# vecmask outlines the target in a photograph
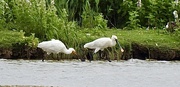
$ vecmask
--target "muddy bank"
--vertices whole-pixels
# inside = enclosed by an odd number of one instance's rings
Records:
[[[176,60],[180,60],[180,49],[171,49],[160,47],[146,46],[135,43],[132,43],[132,44],[124,46],[124,53],[119,53],[119,51],[113,52],[113,56],[114,58],[110,58],[113,59],[118,59],[127,60],[131,58],[139,59],[143,59],[143,60],[147,59],[164,60],[169,60],[167,61]],[[11,59],[43,59],[41,58],[46,57],[46,53],[41,50],[42,49],[36,48],[32,48],[28,46],[16,45],[14,45],[13,48],[9,49],[0,48],[0,58]],[[65,55],[61,56],[63,57],[62,59],[68,58],[69,59],[81,59],[77,57],[79,57],[83,58],[85,55],[82,53],[81,52],[79,56],[73,56]],[[119,56],[120,56],[120,58],[116,58]],[[112,56],[112,55],[108,55],[111,56]]]
[[[171,49],[164,47],[148,46],[141,45],[136,43],[132,43],[132,54],[133,58],[142,59],[149,59],[164,60],[180,60],[180,49]]]

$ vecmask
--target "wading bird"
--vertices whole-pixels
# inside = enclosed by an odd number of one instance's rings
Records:
[[[94,49],[94,53],[97,53],[99,50],[99,57],[102,58],[101,54],[101,50],[102,51],[106,48],[115,46],[117,42],[121,50],[121,52],[125,52],[124,51],[120,45],[117,39],[117,36],[113,35],[112,36],[111,38],[105,37],[100,38],[93,41],[85,44],[84,47],[84,48],[93,49]],[[89,57],[90,61],[93,59],[93,55],[92,52],[87,52],[89,53],[85,56]],[[110,62],[110,59],[107,60]]]
[[[70,54],[76,54],[76,50],[75,52],[74,48],[71,48],[67,49],[65,45],[64,46],[64,42],[63,44],[60,40],[51,39],[53,40],[48,41],[44,41],[40,43],[39,43],[37,47],[40,48],[46,52],[47,52],[48,55],[52,54],[50,53],[57,54],[61,53]],[[41,60],[44,61],[44,58]]]

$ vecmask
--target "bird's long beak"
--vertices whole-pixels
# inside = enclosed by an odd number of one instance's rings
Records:
[[[72,55],[73,54],[77,55],[76,51],[72,51]]]
[[[119,47],[122,48],[120,45],[120,44],[117,39],[115,40]]]
[[[117,39],[115,40],[121,50],[121,52],[125,52],[124,51]]]

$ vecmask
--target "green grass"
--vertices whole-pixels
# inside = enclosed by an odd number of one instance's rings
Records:
[[[22,41],[23,39],[23,33],[19,32],[9,31],[0,31],[0,38],[1,36],[0,43],[0,47],[3,48],[8,48],[12,46],[12,44],[18,43]]]
[[[128,44],[130,44],[134,42],[139,44],[152,46],[161,47],[165,47],[175,49],[180,49],[180,38],[177,37],[170,34],[168,34],[163,30],[127,30],[109,29],[101,31],[99,30],[85,30],[87,29],[79,31],[82,32],[78,34],[80,38],[81,38],[85,39],[82,41],[87,42],[88,42],[101,37],[111,37],[111,35],[115,35],[119,38],[118,39],[122,46],[124,46]]]
[[[0,38],[1,36],[0,43],[0,48],[12,48],[13,46],[13,44],[23,44],[28,45],[32,47],[38,46],[37,45],[38,41],[37,37],[36,39],[32,33],[32,35],[27,37],[23,35],[25,34],[25,33],[21,31],[21,32],[14,31],[4,30],[2,31],[0,31]]]
[[[122,31],[120,32],[122,33],[118,34],[119,38],[121,38],[125,41],[121,41],[124,43],[129,42],[133,43],[131,42],[135,42],[139,44],[153,46],[160,47],[164,47],[171,48],[180,49],[180,43],[178,39],[179,38],[174,37],[169,34],[164,34],[164,31],[152,30],[134,30],[130,31]]]
[[[117,35],[119,41],[122,46],[124,46],[129,43],[129,44],[134,42],[139,44],[152,46],[159,47],[165,47],[175,49],[180,49],[180,38],[177,37],[171,34],[167,34],[165,31],[161,30],[160,31],[156,30],[128,30],[110,29],[103,30],[93,29],[81,29],[81,30],[70,32],[67,40],[66,37],[61,37],[61,38],[68,46],[75,47],[80,47],[76,45],[82,45],[95,39],[102,37],[111,37],[111,35]],[[0,47],[2,48],[10,47],[15,43],[24,43],[24,41],[25,41],[32,42],[35,37],[32,36],[30,40],[30,36],[28,41],[28,37],[26,37],[24,36],[24,32],[11,31],[7,31],[7,30],[5,31],[0,31],[0,38],[1,36],[0,43]],[[38,43],[38,41],[35,42]],[[69,40],[70,38],[70,42]]]

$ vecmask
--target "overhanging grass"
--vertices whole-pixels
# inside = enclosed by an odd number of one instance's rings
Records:
[[[2,30],[4,31],[0,31],[0,38],[1,36],[0,41],[0,48],[12,48],[13,46],[13,44],[24,44],[28,45],[32,47],[37,45],[38,41],[38,39],[34,37],[33,33],[31,36],[26,37],[24,36],[24,32],[12,31],[6,30]]]
[[[24,36],[22,32],[6,31],[8,30],[4,31],[0,31],[0,38],[1,36],[0,43],[0,48],[8,48],[12,47],[12,44],[19,43],[23,41],[23,36]]]
[[[78,34],[78,35],[80,38],[84,37],[84,42],[88,42],[101,37],[111,37],[111,35],[117,35],[118,39],[122,46],[124,46],[128,44],[130,44],[134,42],[139,44],[152,46],[159,47],[164,47],[174,49],[180,49],[180,38],[177,37],[172,35],[173,34],[168,34],[163,30],[122,30],[114,29],[100,30],[102,31],[98,30],[93,30],[94,29],[90,30],[81,30]]]

